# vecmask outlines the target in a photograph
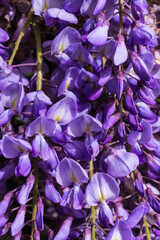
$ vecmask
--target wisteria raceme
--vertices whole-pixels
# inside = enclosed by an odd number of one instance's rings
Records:
[[[160,123],[160,5],[157,0],[41,0],[9,1],[0,0],[0,154],[1,158],[0,169],[0,235],[1,239],[62,240],[72,240],[76,239],[93,240],[160,240],[160,140],[159,135]]]

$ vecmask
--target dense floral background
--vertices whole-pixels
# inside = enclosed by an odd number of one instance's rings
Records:
[[[160,240],[160,98],[160,6],[159,1],[144,0],[11,0],[0,0],[0,157],[0,239],[53,240],[96,240]]]

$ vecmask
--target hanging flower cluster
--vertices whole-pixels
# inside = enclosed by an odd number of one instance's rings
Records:
[[[156,240],[160,239],[160,140],[159,136],[160,128],[160,50],[158,44],[160,44],[160,8],[158,1],[136,0],[19,0],[12,1],[1,0],[0,5],[0,152],[1,159],[0,166],[0,234],[1,239],[62,240],[96,240]]]

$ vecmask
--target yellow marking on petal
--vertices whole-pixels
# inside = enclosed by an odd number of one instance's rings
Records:
[[[131,74],[135,74],[134,70],[132,69],[134,68],[132,68],[129,73]]]
[[[62,53],[64,51],[65,47],[64,43],[62,43],[60,48],[59,53]]]
[[[78,181],[74,174],[72,173],[71,177],[71,181],[74,183],[77,183]]]
[[[13,99],[10,104],[12,109],[14,109],[15,108],[16,100],[17,99]]]
[[[44,11],[48,10],[48,5],[46,1],[44,1],[43,6],[43,11]]]
[[[91,134],[91,128],[92,124],[90,123],[88,124],[87,125],[85,129],[85,133],[89,134],[90,132]]]
[[[17,151],[21,152],[25,152],[27,150],[25,149],[20,146],[18,146],[17,149]]]
[[[66,90],[68,90],[69,86],[69,81],[67,81],[66,86]]]
[[[38,134],[41,135],[43,134],[43,129],[41,127],[40,125],[37,131]]]
[[[103,59],[103,67],[104,67],[107,59],[106,58],[106,57],[101,58]]]
[[[105,196],[101,193],[100,197],[99,198],[100,203],[101,202],[106,200]]]
[[[55,120],[57,122],[59,122],[61,119],[61,117],[62,116],[58,115]]]

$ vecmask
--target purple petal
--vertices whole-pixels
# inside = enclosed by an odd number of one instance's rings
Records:
[[[107,174],[103,173],[95,173],[86,188],[85,194],[85,198],[88,205],[93,206],[99,205],[97,204],[105,200],[109,201],[113,201],[118,197],[119,193],[119,187],[116,181],[112,177]]]
[[[26,177],[30,172],[31,168],[31,165],[29,155],[28,153],[22,153],[21,155],[20,153],[19,160],[17,167],[15,169],[15,175],[18,176],[22,175]]]
[[[87,174],[85,170],[82,168],[80,164],[73,160],[69,158],[64,158],[59,164],[56,170],[56,179],[59,184],[65,186],[69,186],[73,184],[74,183],[87,183],[89,179]],[[63,174],[64,172],[65,170],[65,174]]]
[[[43,202],[41,198],[39,198],[37,204],[36,220],[36,222],[37,228],[41,231],[45,230],[44,229],[43,217],[44,211],[44,207]]]
[[[128,225],[128,224],[123,221],[117,220],[114,229],[113,227],[111,231],[110,231],[105,239],[106,240],[120,239],[127,240],[133,240],[132,238],[132,234],[131,230]]]
[[[2,150],[1,148],[3,155],[7,158],[14,158],[18,156],[22,153],[24,152],[31,151],[32,149],[31,145],[26,141],[24,140],[18,139],[5,135],[2,140]]]
[[[102,160],[103,162],[104,160],[104,165],[106,162],[107,166],[107,174],[108,174],[115,178],[124,177],[131,173],[132,171],[136,169],[139,164],[139,160],[136,154],[128,152],[127,153],[125,149],[121,149],[117,150],[114,150],[112,153]]]
[[[79,42],[81,41],[81,37],[78,31],[73,28],[69,27],[67,27],[59,33],[53,41],[51,47],[51,54],[54,55],[52,54],[57,54],[61,53],[66,49],[67,49],[70,44],[74,43]]]
[[[114,58],[113,57],[114,61],[114,64],[117,66],[122,64],[127,60],[128,56],[128,52],[126,48],[124,38],[123,36],[119,34],[117,37],[118,37],[118,41],[116,41],[116,44]]]
[[[104,44],[107,40],[108,36],[108,32],[109,26],[107,25],[103,25],[105,26],[100,26],[96,28],[91,32],[88,34],[87,39],[89,42],[95,46],[100,46]]]
[[[103,9],[107,1],[108,0],[98,0],[95,8],[93,14],[96,15],[100,13]]]
[[[1,27],[0,30],[0,42],[5,42],[9,40],[9,34],[8,36],[7,32],[5,32]]]
[[[20,232],[23,227],[24,221],[25,220],[26,206],[22,205],[21,205],[19,209],[15,219],[11,226],[11,235],[14,236],[18,233]]]
[[[45,188],[45,195],[47,198],[48,199],[53,202],[55,203],[59,203],[61,200],[61,196],[57,190],[55,188],[53,184],[52,180],[47,179],[46,181]]]
[[[114,225],[113,220],[113,216],[112,212],[109,207],[106,203],[105,201],[100,204],[100,208],[98,218],[100,222],[100,224],[106,228],[108,228],[109,224],[110,224]]]
[[[126,221],[126,223],[131,227],[129,228],[134,228],[139,222],[142,218],[147,212],[148,210],[144,204],[143,204],[139,206],[134,209],[131,213],[129,217]]]
[[[93,131],[94,132],[98,132],[102,131],[102,126],[101,122],[91,116],[87,114],[84,114],[80,116],[71,121],[68,125],[67,131],[69,135],[73,136],[74,137],[79,137],[83,135],[85,133],[89,134],[90,133]]]
[[[54,119],[57,123],[61,125],[65,125],[69,123],[76,115],[77,109],[77,105],[76,100],[68,96],[66,96],[61,100],[59,101],[50,108],[47,113],[47,117]]]
[[[68,237],[70,232],[70,228],[73,220],[72,217],[68,217],[63,223],[60,229],[54,239],[55,240],[66,240]]]
[[[28,125],[27,130],[26,128],[25,134],[27,137],[31,137],[35,135],[35,134],[39,134],[40,135],[44,134],[49,137],[53,136],[53,132],[55,129],[55,121],[49,118],[47,118],[43,116],[39,116],[38,118]]]
[[[27,178],[27,179],[26,183],[22,185],[21,189],[18,193],[17,198],[18,203],[25,205],[28,200],[28,197],[32,189],[34,184],[35,178],[31,173]]]

